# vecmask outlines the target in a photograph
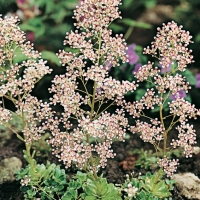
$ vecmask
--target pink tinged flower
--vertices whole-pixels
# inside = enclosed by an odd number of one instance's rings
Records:
[[[164,158],[159,160],[158,165],[161,167],[163,167],[163,169],[168,177],[170,177],[175,173],[177,169],[177,165],[179,165],[177,158],[176,160],[174,159],[171,160],[169,159],[165,156]]]
[[[199,72],[196,76],[196,88],[200,88],[200,74]]]
[[[155,63],[148,62],[148,64],[144,65],[139,68],[137,72],[134,72],[135,76],[138,80],[139,83],[139,81],[141,82],[148,79],[148,77],[153,77],[157,75],[160,71],[158,68],[158,67],[153,68],[153,64]]]
[[[174,62],[175,61],[176,61],[178,65],[178,69],[181,71],[185,71],[185,69],[186,65],[191,63],[195,61],[193,61],[193,56],[190,54],[193,52],[186,47],[190,44],[188,43],[193,43],[191,40],[192,36],[190,36],[188,30],[187,32],[183,30],[182,31],[182,26],[178,26],[174,21],[165,24],[164,23],[162,28],[158,28],[158,32],[157,35],[152,43],[151,48],[149,47],[145,48],[144,51],[145,54],[150,54],[155,57],[159,57],[160,63],[167,68],[169,64]]]
[[[138,188],[131,185],[133,184],[130,183],[126,186],[128,187],[123,190],[126,192],[127,192],[129,197],[134,197],[138,190]]]
[[[128,46],[128,50],[126,52],[128,56],[128,60],[131,65],[136,64],[139,59],[139,57],[134,50],[136,45],[134,44],[132,44]]]
[[[10,120],[11,120],[11,115],[10,111],[1,107],[0,108],[0,123],[1,125],[4,121],[7,122]]]
[[[178,98],[185,98],[187,96],[184,90],[179,90],[177,94],[171,95],[170,98],[172,100],[176,100]]]

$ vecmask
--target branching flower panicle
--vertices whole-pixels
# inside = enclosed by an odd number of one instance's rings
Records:
[[[157,151],[162,151],[164,158],[160,160],[158,164],[163,167],[168,176],[171,176],[176,170],[177,161],[168,160],[166,153],[172,149],[178,147],[183,147],[186,157],[192,156],[193,151],[196,138],[195,130],[189,124],[187,121],[192,118],[196,119],[199,114],[199,110],[192,105],[188,101],[184,100],[185,95],[180,94],[186,94],[191,87],[184,77],[177,73],[184,71],[187,65],[193,62],[193,57],[190,50],[186,47],[192,42],[188,31],[182,30],[182,26],[178,26],[175,22],[170,22],[167,24],[163,24],[163,28],[158,28],[158,32],[152,43],[152,46],[144,49],[144,54],[150,54],[158,59],[159,63],[159,67],[154,67],[154,63],[148,62],[148,64],[140,67],[138,71],[134,73],[139,82],[147,81],[154,85],[154,89],[148,90],[141,100],[131,103],[126,104],[125,106],[127,110],[134,118],[138,118],[141,116],[146,117],[151,123],[143,122],[139,120],[136,120],[136,125],[131,127],[130,130],[134,133],[140,133],[142,138],[145,142],[149,142],[153,144]],[[152,119],[144,114],[144,109],[154,109],[154,106],[159,107],[160,120],[156,120],[157,124],[152,124],[155,120]],[[168,134],[175,124],[178,132],[178,139],[172,139],[170,146],[167,146],[167,140]],[[163,107],[169,106],[169,115],[164,115]],[[171,119],[171,123],[167,126],[165,122],[166,119]],[[163,147],[161,147],[162,142],[163,140]],[[162,70],[158,69],[162,66]],[[140,114],[136,112],[140,110]]]
[[[184,71],[186,66],[191,63],[193,62],[192,50],[190,50],[186,47],[191,43],[192,43],[192,35],[191,37],[189,31],[182,30],[182,26],[177,26],[177,24],[176,23],[172,21],[167,24],[163,24],[163,28],[157,28],[158,32],[152,43],[151,50],[149,46],[143,50],[145,54],[150,54],[158,58],[159,62],[162,66],[162,68],[168,68],[168,66],[177,62],[178,68],[180,71]]]
[[[25,33],[21,31],[18,25],[19,21],[18,17],[9,17],[1,18],[0,16],[0,84],[0,97],[2,97],[1,105],[4,107],[4,98],[11,100],[15,105],[17,110],[14,114],[18,116],[21,120],[23,124],[23,130],[19,130],[24,133],[24,138],[20,138],[27,143],[31,143],[33,140],[37,140],[40,138],[40,134],[44,131],[42,127],[38,127],[38,123],[46,117],[50,109],[47,104],[38,101],[37,98],[31,96],[30,94],[36,83],[45,75],[51,73],[51,69],[46,66],[46,61],[43,60],[38,52],[39,51],[34,50],[33,45],[28,41],[26,41]],[[12,115],[13,113],[5,108],[0,108],[1,122],[7,123],[3,125],[9,126],[8,121],[12,119]],[[15,58],[19,55],[24,56],[24,61],[16,64]]]
[[[66,67],[67,72],[64,75],[56,76],[49,91],[53,93],[53,97],[50,100],[53,105],[59,104],[65,109],[56,123],[50,118],[46,126],[50,128],[52,133],[53,137],[49,142],[53,145],[53,151],[56,156],[65,163],[66,168],[70,166],[73,162],[79,167],[88,170],[97,171],[98,167],[105,167],[108,158],[112,158],[115,154],[112,152],[111,145],[114,140],[124,140],[125,130],[128,125],[123,109],[118,110],[112,115],[105,111],[114,104],[123,105],[123,96],[129,91],[134,91],[138,85],[134,82],[125,81],[121,82],[110,77],[108,73],[111,67],[114,67],[120,64],[120,61],[124,62],[128,61],[126,53],[127,47],[122,35],[111,36],[113,32],[107,28],[114,19],[120,18],[120,14],[118,10],[119,0],[110,1],[104,0],[87,0],[80,3],[74,12],[74,17],[77,22],[75,25],[77,29],[66,34],[64,44],[76,49],[75,53],[60,50],[58,56],[61,60],[61,64]],[[72,128],[71,124],[71,120],[77,121],[77,127]],[[66,132],[60,130],[61,123]],[[94,87],[91,89],[91,84]]]

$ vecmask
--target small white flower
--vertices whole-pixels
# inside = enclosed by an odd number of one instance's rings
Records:
[[[124,191],[127,192],[129,197],[131,197],[135,196],[136,192],[137,192],[138,188],[131,185],[133,184],[130,183],[126,186],[128,186],[128,188],[125,188]]]

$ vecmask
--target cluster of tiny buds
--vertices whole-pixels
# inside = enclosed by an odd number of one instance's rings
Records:
[[[1,70],[0,75],[0,80],[1,84],[0,89],[0,96],[4,96],[9,91],[14,97],[19,95],[23,95],[25,93],[30,93],[33,88],[35,83],[39,81],[45,74],[51,73],[51,69],[46,66],[46,61],[42,60],[38,51],[34,51],[33,44],[26,40],[25,33],[21,31],[18,25],[19,20],[18,17],[5,17],[3,20],[0,16],[0,48],[1,46],[0,53],[0,65],[6,70]],[[14,62],[13,60],[19,51],[20,50],[28,59],[20,64]],[[19,76],[20,72],[24,67],[23,76],[21,77]],[[7,64],[10,63],[10,66]]]
[[[159,166],[163,168],[165,172],[168,177],[172,177],[172,176],[177,169],[177,165],[179,165],[178,160],[173,159],[171,160],[166,157],[163,157],[165,158],[159,160],[158,162]]]
[[[190,50],[186,47],[192,42],[191,40],[192,36],[190,36],[188,31],[182,30],[182,26],[178,26],[174,21],[165,24],[164,23],[162,28],[158,28],[158,32],[157,35],[152,43],[151,50],[149,46],[143,50],[145,54],[150,54],[155,57],[159,57],[159,61],[163,68],[168,68],[168,66],[172,64],[176,61],[178,65],[178,69],[181,71],[185,71],[185,67],[189,64],[193,62],[192,50]]]
[[[133,184],[130,183],[126,186],[128,187],[123,190],[128,194],[128,197],[134,197],[136,194],[138,190],[138,188],[131,185]]]
[[[1,107],[0,108],[0,125],[4,122],[9,122],[11,118],[11,112],[8,110]],[[1,104],[2,104],[1,100],[0,103]]]
[[[21,179],[21,185],[23,186],[27,186],[31,180],[26,174],[24,177],[24,179]]]
[[[76,19],[77,23],[73,24],[78,28],[91,29],[98,31],[102,31],[105,27],[106,29],[112,21],[117,18],[120,18],[120,12],[118,11],[118,7],[120,4],[120,0],[111,0],[113,1],[105,0],[87,0],[83,2],[81,2],[81,3],[74,11],[74,18]]]

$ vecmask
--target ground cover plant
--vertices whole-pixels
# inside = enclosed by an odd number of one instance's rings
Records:
[[[0,52],[1,78],[0,93],[1,97],[0,120],[1,125],[6,127],[15,133],[19,140],[23,142],[25,147],[23,152],[27,165],[20,171],[16,172],[16,179],[20,181],[24,199],[83,199],[90,200],[101,199],[105,200],[128,199],[170,199],[174,188],[174,182],[171,178],[177,169],[178,159],[171,158],[172,150],[181,147],[186,157],[191,157],[196,143],[196,135],[193,126],[189,124],[188,119],[196,118],[200,115],[200,111],[193,105],[184,99],[190,87],[182,73],[186,70],[186,66],[193,62],[192,51],[187,47],[192,41],[189,32],[184,30],[173,21],[163,25],[158,31],[151,46],[144,49],[144,54],[150,54],[159,61],[155,65],[150,61],[143,65],[139,65],[137,70],[132,70],[135,80],[117,80],[111,76],[113,68],[123,66],[125,62],[136,64],[129,55],[127,46],[122,34],[114,35],[108,26],[116,19],[121,18],[118,8],[120,0],[111,1],[103,0],[86,0],[79,3],[74,12],[76,30],[68,32],[64,41],[65,49],[59,51],[57,55],[61,64],[66,69],[63,74],[54,76],[49,92],[53,95],[46,101],[42,101],[31,95],[35,84],[39,82],[43,76],[50,74],[52,70],[47,66],[47,62],[41,59],[41,54],[33,48],[33,44],[25,39],[25,34],[18,26],[19,21],[17,17],[10,17],[0,18]],[[113,143],[117,141],[125,141],[127,134],[139,134],[141,139],[152,144],[155,149],[155,172],[137,176],[128,176],[125,182],[121,184],[110,183],[104,176],[103,171],[109,159],[113,159],[116,155],[113,149]],[[47,142],[51,147],[52,153],[63,165],[67,169],[71,167],[76,169],[77,173],[71,177],[67,175],[65,170],[55,163],[39,163],[36,158],[38,145],[34,145],[36,141],[42,140],[44,135]],[[149,85],[142,97],[133,101],[127,100],[125,95],[135,93],[139,86],[139,82],[147,81]],[[158,117],[154,118],[148,115],[148,110],[158,110]],[[176,126],[177,135],[169,139],[169,133]],[[13,109],[6,109],[6,100],[12,101]],[[15,58],[20,55],[22,62]],[[148,164],[143,165],[148,169]]]

